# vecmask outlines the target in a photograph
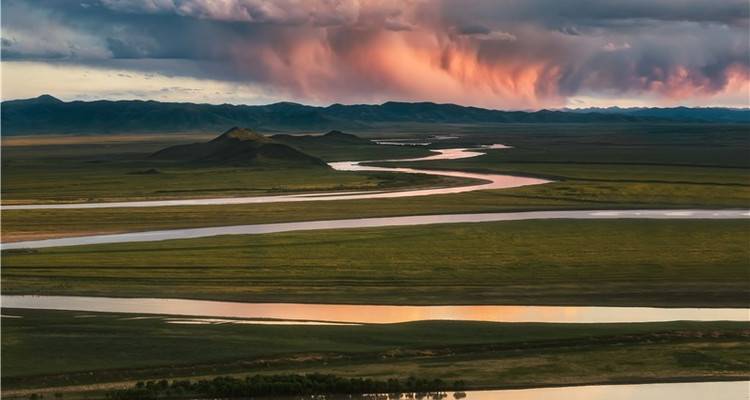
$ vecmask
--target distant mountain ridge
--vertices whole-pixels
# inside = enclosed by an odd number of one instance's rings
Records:
[[[387,102],[379,105],[348,105],[336,104],[326,107],[311,106],[287,102],[256,106],[222,104],[166,103],[154,101],[82,101],[64,102],[47,94],[33,99],[2,101],[1,126],[4,135],[56,133],[61,134],[126,133],[213,132],[235,126],[245,126],[252,129],[267,131],[317,131],[335,129],[364,129],[385,124],[426,123],[482,124],[489,123],[622,123],[692,121],[715,122],[750,122],[750,110],[676,108],[672,109],[610,109],[554,111],[544,110],[533,112],[492,110],[451,104]]]
[[[592,113],[609,114],[615,114],[640,117],[653,117],[680,120],[686,120],[716,122],[750,122],[750,109],[714,107],[691,108],[680,106],[681,107],[661,108],[653,108],[641,107],[623,108],[617,107],[601,108],[595,107],[580,109],[562,109],[566,112],[582,114]]]

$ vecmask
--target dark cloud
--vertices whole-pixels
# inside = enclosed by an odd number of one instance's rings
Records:
[[[359,8],[359,0],[225,0],[221,1],[209,0],[100,0],[103,6],[113,11],[137,14],[175,14],[183,17],[223,21],[239,21],[257,23],[269,23],[285,25],[299,25],[310,22],[317,26],[331,26],[355,23],[358,16]]]
[[[489,34],[492,30],[488,27],[482,24],[475,22],[473,22],[468,24],[457,27],[457,33],[467,35],[482,34]]]
[[[301,100],[345,102],[374,99],[450,100],[453,95],[460,99],[482,98],[484,103],[541,105],[554,104],[582,92],[647,93],[657,96],[679,96],[684,92],[715,93],[725,89],[736,76],[746,80],[750,70],[749,3],[745,0],[706,1],[702,0],[474,0],[470,2],[455,0],[230,0],[226,1],[194,0],[4,0],[2,18],[2,57],[6,60],[64,59],[80,64],[106,68],[115,65],[135,70],[226,81],[249,82],[271,86]]]
[[[129,41],[127,42],[121,39],[109,37],[106,40],[107,49],[111,52],[113,58],[136,58],[134,59],[146,58],[155,53],[157,49],[152,41],[145,41],[141,40],[137,41]]]
[[[558,28],[558,31],[564,34],[574,36],[579,36],[582,34],[581,33],[577,27],[571,26],[568,26],[564,27]]]
[[[700,36],[694,36],[688,40],[676,40],[676,32],[669,33],[665,30],[659,30],[647,35],[628,38],[628,42],[609,42],[601,47],[601,51],[592,51],[581,65],[568,65],[565,76],[559,80],[560,92],[565,95],[572,95],[584,89],[589,91],[612,90],[619,92],[651,92],[667,96],[674,96],[683,91],[693,91],[697,93],[710,93],[722,90],[727,84],[732,75],[738,73],[748,75],[748,40],[741,37],[727,38],[722,29],[709,29]]]
[[[614,21],[635,22],[639,20],[666,21],[710,22],[732,26],[747,26],[750,15],[750,3],[744,0],[707,1],[703,0],[573,0],[560,1],[556,0],[474,0],[469,7],[463,0],[444,0],[442,4],[441,14],[447,18],[464,20],[483,19],[498,21],[521,21],[538,23],[556,29],[571,25],[591,25],[595,26],[606,25]]]

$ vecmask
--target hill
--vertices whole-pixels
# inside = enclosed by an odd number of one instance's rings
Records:
[[[191,103],[165,103],[153,101],[82,101],[64,102],[51,96],[45,95],[34,99],[6,101],[2,103],[2,134],[9,135],[55,133],[60,134],[125,133],[212,132],[234,126],[241,126],[264,131],[317,131],[333,129],[362,129],[382,127],[391,124],[412,124],[417,123],[448,124],[543,123],[665,123],[685,120],[684,116],[627,114],[607,111],[594,112],[582,110],[525,112],[519,111],[512,112],[460,106],[453,104],[387,102],[379,105],[346,105],[336,104],[326,107],[318,107],[286,102],[260,106],[195,104]],[[683,114],[703,114],[696,120],[712,121],[702,109],[686,109]],[[723,117],[717,121],[730,121],[734,114],[730,112]]]
[[[259,133],[246,129],[234,127],[209,142],[168,147],[151,155],[150,159],[180,161],[198,164],[225,165],[288,165],[313,167],[329,167],[326,163],[318,158],[311,156],[283,143],[279,143]]]
[[[349,145],[371,145],[374,143],[368,139],[364,139],[355,135],[336,130],[332,130],[323,135],[296,135],[280,134],[274,135],[270,138],[275,141],[285,143],[291,145],[311,144],[328,145],[338,145],[342,144]]]

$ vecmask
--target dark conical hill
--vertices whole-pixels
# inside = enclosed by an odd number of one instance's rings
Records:
[[[266,166],[275,165],[307,167],[329,167],[326,163],[318,158],[311,156],[283,143],[278,143],[266,136],[248,129],[234,127],[209,142],[175,146],[163,149],[153,154],[150,158],[155,159],[181,161],[205,165],[225,165]]]

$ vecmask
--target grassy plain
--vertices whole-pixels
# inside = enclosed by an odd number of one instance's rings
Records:
[[[430,379],[465,380],[470,388],[496,388],[567,384],[645,382],[664,380],[706,380],[747,378],[750,374],[747,337],[750,333],[746,324],[727,322],[684,322],[629,324],[577,324],[501,323],[430,321],[397,324],[350,326],[292,326],[219,324],[203,325],[168,324],[163,317],[112,314],[4,309],[4,314],[20,317],[3,319],[2,385],[4,398],[17,388],[81,385],[104,382],[202,376],[223,373],[256,374],[320,372],[383,379],[413,375]]]
[[[441,178],[421,176],[407,176],[403,174],[343,173],[324,168],[290,168],[285,165],[266,164],[258,167],[222,166],[209,166],[190,163],[150,159],[149,155],[161,149],[180,143],[202,141],[207,138],[178,135],[175,139],[148,136],[140,139],[136,136],[96,137],[85,143],[70,138],[69,144],[59,138],[10,138],[3,141],[3,204],[135,200],[265,195],[272,193],[379,189],[423,184],[430,185],[442,184]],[[406,157],[428,154],[428,150],[411,148],[388,148],[374,146],[349,146],[352,156],[359,157],[368,155]],[[155,169],[159,173],[144,173]]]
[[[3,255],[3,291],[9,293],[167,297],[261,301],[410,304],[567,304],[693,306],[748,306],[747,290],[750,230],[747,220],[540,220],[524,221],[299,232],[259,235],[229,236],[183,240],[39,249],[32,253],[10,250]]]
[[[603,126],[571,125],[520,125],[472,127],[472,134],[464,133],[466,127],[456,126],[434,133],[454,133],[460,138],[435,142],[437,146],[501,143],[513,145],[513,149],[489,150],[485,156],[460,160],[412,163],[413,166],[499,172],[548,177],[560,180],[554,183],[504,190],[415,198],[324,202],[190,207],[164,207],[151,209],[50,210],[4,211],[2,231],[4,241],[101,233],[176,228],[306,220],[463,212],[486,212],[555,209],[664,208],[750,208],[750,149],[745,126],[732,124]],[[184,167],[162,168],[164,174],[131,174],[154,166],[142,159],[149,153],[169,145],[206,139],[180,136],[173,140],[149,136],[141,142],[130,136],[118,140],[100,136],[85,146],[72,137],[67,144],[59,138],[48,138],[53,144],[20,138],[9,138],[11,146],[3,145],[3,203],[48,201],[91,201],[249,195],[299,191],[383,189],[418,185],[455,184],[430,178],[400,177],[395,174],[337,173],[333,171],[243,168],[199,169]],[[302,150],[327,160],[414,157],[425,154],[427,149],[410,147],[353,145],[325,146],[302,143]],[[426,138],[430,135],[407,132],[364,132],[365,136]]]
[[[7,251],[2,254],[3,294],[42,294],[148,296],[261,301],[414,304],[543,304],[747,307],[750,258],[748,221],[553,220],[308,232],[210,238],[178,241],[41,249],[35,252]],[[385,378],[406,375],[467,381],[472,388],[534,386],[594,383],[748,378],[748,323],[689,323],[577,325],[434,322],[350,327],[299,327],[228,325],[171,325],[160,319],[125,320],[129,315],[76,313],[3,309],[3,313],[24,318],[2,318],[2,397],[13,395],[10,389],[234,373],[330,372],[338,375]],[[416,167],[501,172],[554,178],[555,183],[511,189],[420,198],[221,206],[72,210],[3,210],[2,241],[99,233],[273,222],[400,215],[559,209],[693,208],[750,208],[750,143],[746,125],[728,124],[601,125],[513,125],[435,126],[428,135],[421,126],[390,131],[356,132],[365,137],[421,138],[447,133],[459,138],[435,142],[437,147],[500,143],[515,146],[470,159],[411,164]],[[188,165],[156,165],[145,156],[163,147],[205,140],[207,136],[127,136],[2,138],[3,204],[258,195],[285,192],[383,189],[458,183],[421,177],[278,168],[198,168]],[[305,142],[302,150],[326,160],[404,158],[426,155],[425,148],[374,146],[319,147]],[[159,174],[140,173],[158,167]]]

